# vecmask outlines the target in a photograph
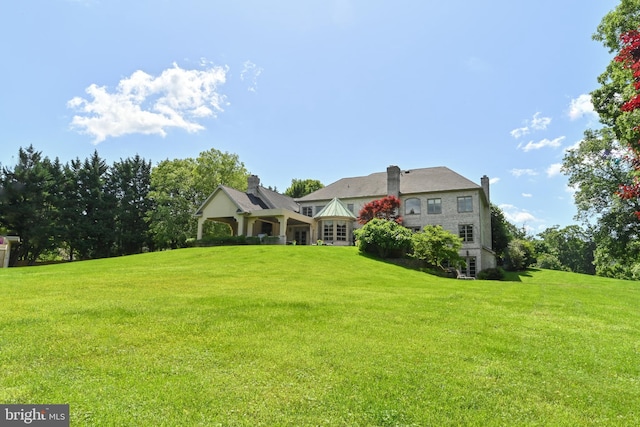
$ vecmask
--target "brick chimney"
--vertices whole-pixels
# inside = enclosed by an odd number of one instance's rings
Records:
[[[392,195],[396,197],[400,197],[400,167],[393,165],[387,168],[387,195]]]
[[[489,177],[485,175],[481,178],[481,182],[482,190],[483,188],[488,203],[490,203],[490,188]]]
[[[258,176],[254,175],[250,175],[247,179],[248,188],[247,190],[247,194],[257,195],[258,186],[260,185],[260,180]]]

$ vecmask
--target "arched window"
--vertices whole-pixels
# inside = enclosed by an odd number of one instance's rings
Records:
[[[412,198],[405,200],[405,215],[412,215],[416,214],[417,215],[421,213],[421,204],[420,199],[416,198]]]

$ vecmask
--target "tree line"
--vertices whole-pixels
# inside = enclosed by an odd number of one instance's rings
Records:
[[[16,165],[12,167],[3,166],[0,172],[0,234],[16,234],[22,242],[12,248],[11,264],[33,264],[38,261],[63,259],[71,261],[133,254],[142,252],[182,247],[195,235],[197,222],[193,215],[198,206],[220,184],[246,190],[247,171],[236,155],[212,149],[201,153],[197,158],[165,160],[152,167],[151,162],[138,156],[117,161],[110,165],[95,152],[83,161],[77,158],[65,164],[56,159],[52,160],[30,146],[26,149],[20,148]],[[229,232],[223,225],[213,223],[206,231],[211,234]]]

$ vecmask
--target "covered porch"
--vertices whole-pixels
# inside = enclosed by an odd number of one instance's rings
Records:
[[[205,222],[212,221],[227,224],[229,227],[233,236],[238,236],[243,235],[249,237],[255,236],[262,238],[268,237],[277,238],[276,244],[285,244],[295,242],[298,244],[307,245],[312,243],[311,238],[314,226],[314,222],[313,218],[290,211],[286,209],[261,209],[263,210],[246,213],[239,212],[232,216],[218,217],[199,217],[198,222],[197,238],[200,240],[203,236],[203,230]]]

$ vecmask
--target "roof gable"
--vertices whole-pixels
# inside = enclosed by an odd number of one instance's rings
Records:
[[[287,209],[295,212],[299,212],[299,206],[292,198],[267,189],[263,187],[258,187],[258,195],[243,192],[220,184],[216,189],[199,208],[196,212],[196,216],[201,216],[207,205],[221,192],[225,194],[233,203],[237,208],[237,213],[247,213],[267,209]]]
[[[342,202],[338,198],[334,198],[319,212],[313,218],[320,218],[335,217],[356,219],[356,216],[346,208]]]

